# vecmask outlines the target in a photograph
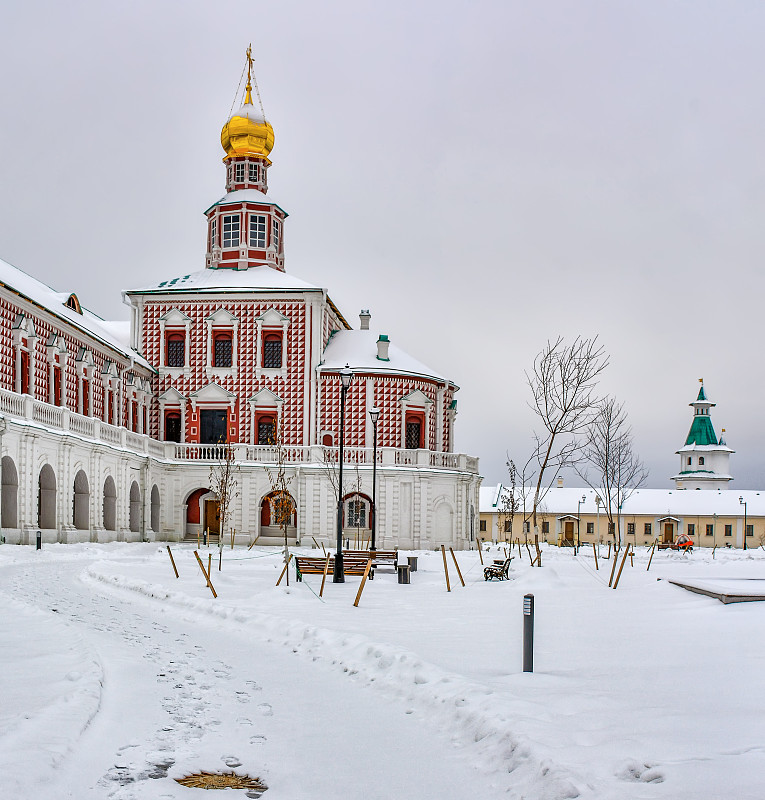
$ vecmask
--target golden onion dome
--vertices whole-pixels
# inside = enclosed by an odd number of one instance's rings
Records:
[[[262,110],[256,109],[252,102],[251,86],[248,81],[244,105],[232,115],[222,129],[221,134],[221,144],[226,153],[224,161],[230,157],[253,155],[267,158],[274,145],[274,132],[272,126],[265,118]]]

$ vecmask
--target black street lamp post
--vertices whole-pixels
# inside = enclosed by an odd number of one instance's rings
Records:
[[[371,541],[371,553],[373,557],[376,550],[376,465],[377,441],[377,425],[380,414],[380,409],[374,406],[369,412],[371,421],[373,426],[373,473],[372,496]]]
[[[744,519],[743,542],[743,550],[747,550],[747,544],[746,540],[747,532],[747,502],[743,498],[743,496],[740,496],[739,501],[744,507]]]
[[[581,501],[578,501],[577,516],[577,541],[575,549],[573,554],[577,555],[577,551],[580,546],[580,511],[581,505],[585,503],[586,499],[586,495],[582,495]]]
[[[344,574],[342,548],[343,490],[344,431],[344,421],[346,394],[353,378],[353,373],[348,364],[340,371],[341,385],[340,426],[339,459],[338,493],[337,510],[337,548],[334,565],[333,576],[333,583],[344,583]]]

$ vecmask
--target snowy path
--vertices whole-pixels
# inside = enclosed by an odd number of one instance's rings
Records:
[[[97,657],[103,671],[103,690],[97,715],[53,774],[39,767],[61,755],[61,744],[43,736],[33,754],[39,768],[14,788],[16,797],[56,798],[187,798],[191,791],[164,777],[202,769],[212,770],[238,767],[267,780],[269,798],[379,798],[416,793],[418,797],[462,798],[478,792],[483,798],[505,794],[469,765],[447,737],[417,715],[334,672],[311,665],[278,648],[219,625],[152,607],[150,601],[99,592],[79,579],[84,562],[73,560],[6,567],[4,586],[10,595],[63,618],[67,629],[58,633],[62,645],[79,637]],[[45,752],[54,745],[58,753]]]

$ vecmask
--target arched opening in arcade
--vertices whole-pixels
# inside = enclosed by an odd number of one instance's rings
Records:
[[[52,468],[49,464],[45,464],[40,471],[38,486],[38,527],[41,529],[56,529],[56,481],[55,474]]]
[[[274,491],[263,497],[260,507],[260,537],[284,537],[286,526],[286,534],[288,539],[297,539],[297,511],[294,499],[288,492]]]
[[[2,476],[1,481],[2,488],[0,497],[2,511],[0,517],[0,523],[3,529],[14,529],[18,527],[18,476],[15,464],[13,460],[10,456],[3,456],[1,463]]]
[[[209,533],[210,537],[218,538],[220,530],[220,508],[218,498],[208,487],[196,489],[190,493],[186,501],[186,524],[185,537],[191,539],[202,538],[205,533]]]
[[[103,526],[105,530],[113,531],[116,530],[116,503],[117,499],[116,486],[113,477],[108,475],[104,482],[103,493]]]
[[[83,470],[79,470],[75,476],[73,488],[73,523],[75,528],[79,530],[89,530],[89,485],[86,474]]]
[[[159,532],[161,507],[159,490],[156,484],[152,488],[150,498],[150,520],[151,530],[156,533]]]
[[[129,528],[131,532],[139,532],[141,520],[141,496],[140,489],[137,482],[133,481],[130,488],[129,499]]]

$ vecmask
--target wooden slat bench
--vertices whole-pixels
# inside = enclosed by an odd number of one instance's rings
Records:
[[[372,565],[376,568],[384,566],[391,566],[395,571],[398,559],[398,554],[396,550],[376,550]],[[362,559],[365,566],[371,551],[365,550],[343,550],[344,561],[351,559],[354,561]]]
[[[514,557],[511,556],[502,563],[485,567],[484,572],[485,581],[494,580],[509,580],[508,571],[510,564]]]
[[[301,581],[304,574],[323,574],[326,562],[326,558],[321,558],[302,556],[295,556],[295,563],[298,581]],[[344,553],[343,564],[343,571],[345,575],[363,575],[369,558],[368,553],[364,559],[346,559]],[[334,570],[334,557],[330,557],[328,575],[332,575]]]

